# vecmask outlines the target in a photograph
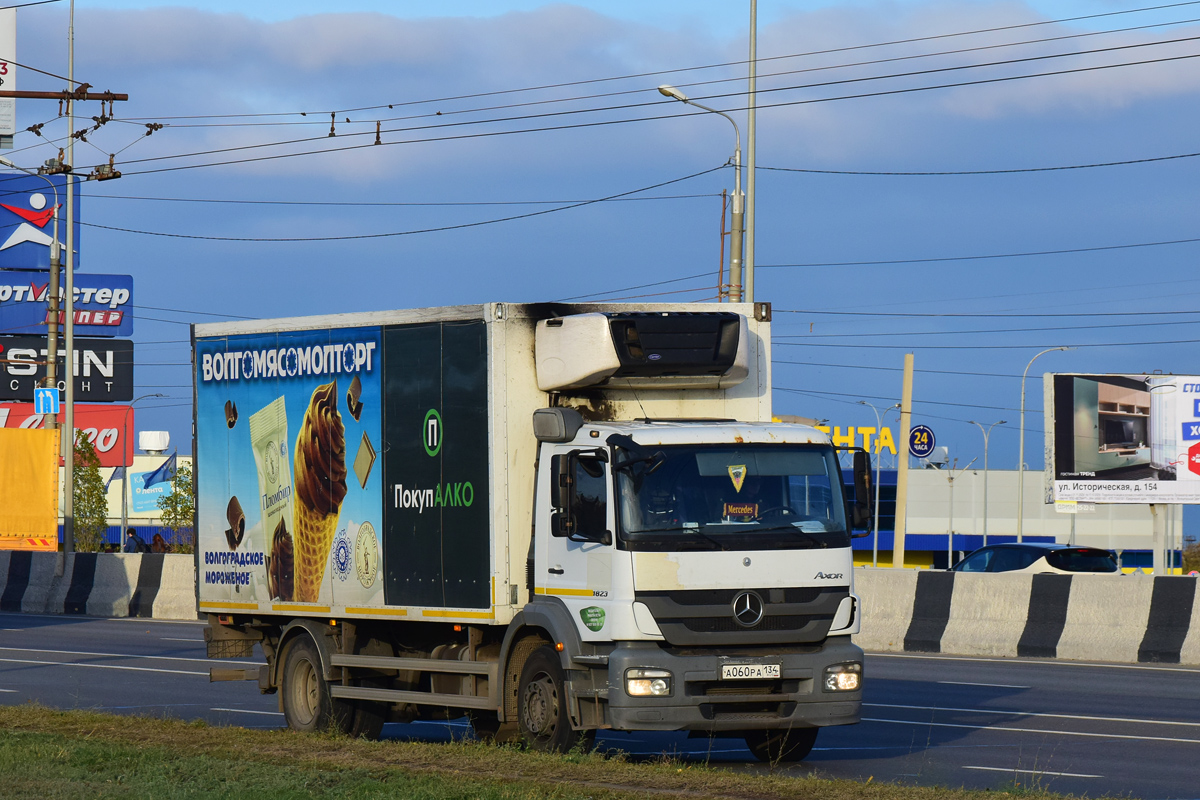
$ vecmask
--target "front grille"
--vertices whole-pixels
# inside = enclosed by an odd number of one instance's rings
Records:
[[[690,631],[706,633],[742,631],[747,630],[733,619],[717,617],[715,618],[689,618],[682,620],[682,624]],[[790,617],[767,617],[753,629],[774,631],[796,630],[812,622],[810,618],[803,616],[794,616]]]
[[[816,643],[824,640],[840,603],[850,593],[847,586],[833,587],[752,589],[763,601],[763,618],[753,627],[743,627],[733,616],[733,601],[746,589],[695,590],[636,592],[634,597],[649,609],[668,643],[677,646],[697,646]]]

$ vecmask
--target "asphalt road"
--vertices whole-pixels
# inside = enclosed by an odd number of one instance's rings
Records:
[[[990,788],[1019,784],[1090,796],[1105,794],[1150,798],[1200,798],[1200,669],[1163,666],[1084,664],[1060,661],[869,654],[866,666],[864,721],[861,725],[822,730],[812,756],[790,771],[851,779]],[[58,708],[81,708],[206,720],[213,724],[273,728],[284,724],[274,696],[261,696],[253,682],[209,684],[207,668],[255,663],[206,660],[200,623],[0,614],[0,702],[13,705],[32,700]],[[735,739],[688,739],[684,734],[611,734],[598,737],[598,747],[623,749],[634,756],[655,757],[664,752],[683,758],[719,762],[738,769],[763,769]],[[466,728],[458,723],[386,725],[385,737],[435,740],[462,736]]]

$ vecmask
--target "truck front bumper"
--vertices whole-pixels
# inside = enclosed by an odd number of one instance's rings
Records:
[[[821,687],[827,666],[863,661],[863,652],[846,636],[830,637],[819,651],[797,653],[771,652],[769,648],[739,649],[728,654],[698,652],[694,649],[684,653],[670,651],[650,642],[620,642],[609,656],[609,684],[606,722],[615,730],[694,730],[715,732],[857,724],[860,718],[862,690],[829,692]],[[637,668],[669,671],[672,675],[670,696],[629,696],[626,692],[626,670]],[[780,664],[780,679],[722,680],[722,666],[729,664]]]

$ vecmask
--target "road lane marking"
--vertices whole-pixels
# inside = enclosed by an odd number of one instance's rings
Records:
[[[959,681],[936,681],[940,684],[957,685],[996,688],[1027,689],[1031,689],[1031,686],[1000,684]]]
[[[104,657],[123,659],[141,659],[179,661],[207,663],[218,659],[177,657],[112,653],[91,652],[87,651],[69,651],[50,649],[4,647],[0,646],[0,651],[13,651],[27,653],[40,653],[60,655],[70,655]],[[240,664],[254,666],[262,666],[263,662],[251,662],[220,659],[223,664]]]
[[[94,668],[175,674],[194,675],[208,678],[210,673],[204,672],[137,667],[115,665],[95,664],[76,662],[59,662],[22,659],[0,658],[0,662],[11,663],[29,664],[43,666],[60,666]]]
[[[0,688],[0,692],[5,693],[17,693],[18,690]]]
[[[1083,778],[1103,778],[1106,776],[1091,774],[1073,773],[1038,770],[1018,769],[964,765],[962,769],[968,769],[1001,772],[1006,773],[1023,773],[1037,775]]]
[[[1200,669],[1157,666],[1089,662],[1043,659],[1039,660],[1011,658],[993,658],[966,656],[949,656],[869,652],[865,654],[871,658],[888,658],[951,661],[966,661],[970,662],[1058,666],[1070,666],[1151,671],[1186,673],[1194,674],[1200,673]]]
[[[284,716],[283,712],[276,712],[255,710],[228,708],[210,708],[210,711],[219,712],[229,712],[262,715]]]
[[[863,703],[864,707],[886,708],[931,711],[941,711],[990,714],[1042,718],[1053,718],[1140,724],[1165,725],[1192,727],[1200,727],[1200,722],[1169,721],[1128,718],[1046,713],[1005,710],[956,708],[891,704]]]
[[[1014,728],[999,726],[981,726],[960,724],[927,722],[904,720],[868,718],[862,718],[862,722],[873,722],[901,724],[925,727],[942,727],[959,729],[1016,732],[1052,735],[1075,736],[1108,739],[1119,739],[1143,741],[1153,741],[1200,744],[1200,739],[1189,739],[1119,734],[1098,733],[1035,729]]]

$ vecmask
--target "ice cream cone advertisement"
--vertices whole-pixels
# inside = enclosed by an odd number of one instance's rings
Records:
[[[206,606],[271,612],[311,606],[314,610],[381,603],[382,472],[375,463],[380,449],[383,411],[380,400],[382,355],[380,327],[318,329],[197,339],[195,350],[197,438],[197,552],[202,612]],[[221,466],[204,470],[203,463]]]

